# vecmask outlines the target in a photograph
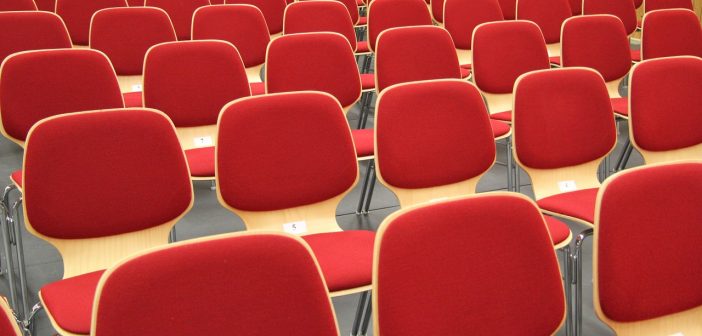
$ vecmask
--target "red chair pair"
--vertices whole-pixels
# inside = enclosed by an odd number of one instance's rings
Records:
[[[32,11],[37,10],[37,6],[33,0],[5,0],[0,6],[0,12],[13,11]]]

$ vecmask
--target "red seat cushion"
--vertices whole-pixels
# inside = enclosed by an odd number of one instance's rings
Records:
[[[365,6],[365,4],[363,0],[356,0],[357,7],[358,6]]]
[[[57,281],[44,286],[40,292],[44,307],[51,315],[58,326],[67,331],[76,334],[82,334],[86,335],[90,334],[93,302],[98,282],[104,271],[97,271],[82,275]]]
[[[357,53],[365,53],[370,52],[369,46],[367,41],[357,41],[357,45],[356,50]]]
[[[252,96],[265,94],[265,83],[261,82],[251,82],[253,83],[249,83],[251,91]]]
[[[642,27],[642,21],[641,19],[637,19],[637,29],[641,29]]]
[[[507,122],[511,122],[512,120],[512,111],[502,111],[504,112],[500,112],[493,114],[490,115],[491,119]]]
[[[633,62],[637,62],[641,61],[641,59],[640,50],[630,50],[631,58]]]
[[[562,242],[567,239],[570,235],[570,230],[568,226],[563,222],[553,217],[549,216],[544,216],[547,227],[550,233],[553,244],[556,245]]]
[[[612,98],[610,99],[613,111],[618,114],[626,116],[628,116],[628,110],[629,112],[628,103],[628,99],[627,97],[624,97],[620,98]]]
[[[352,134],[354,143],[356,149],[357,157],[369,156],[374,154],[374,129],[358,129],[356,130],[352,130]]]
[[[357,25],[366,25],[367,23],[367,17],[360,17],[358,22]]]
[[[124,103],[125,103],[125,107],[129,108],[132,107],[143,107],[142,92],[129,92],[127,93],[123,93]]]
[[[460,68],[461,78],[466,78],[470,76],[471,72],[471,70],[463,67]]]
[[[494,120],[490,119],[492,120],[490,120],[493,132],[493,136],[496,138],[503,136],[509,132],[511,128],[510,125],[500,121]]]
[[[563,193],[547,197],[537,201],[538,206],[544,210],[583,220],[590,223],[594,223],[594,216],[596,199],[599,188],[589,188],[591,189],[586,189]]]
[[[190,169],[191,176],[198,177],[215,177],[215,146],[211,147],[206,147],[190,149],[185,151],[186,158]]]
[[[468,70],[472,69],[472,64],[461,64],[460,67],[464,69],[470,69]]]
[[[560,56],[551,56],[553,57],[549,57],[549,62],[552,64],[560,65]]]
[[[370,231],[357,230],[353,231],[347,231],[307,235],[302,237],[310,246],[317,259],[330,292],[354,288],[371,284],[373,252],[375,233]]]
[[[22,170],[18,170],[14,172],[13,171],[10,177],[13,183],[15,183],[20,189],[22,186]]]
[[[373,74],[361,74],[362,91],[363,90],[374,89],[375,87],[375,75]]]

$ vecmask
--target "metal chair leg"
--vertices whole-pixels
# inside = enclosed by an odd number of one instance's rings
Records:
[[[575,323],[575,335],[578,336],[582,335],[582,322],[583,309],[582,288],[584,280],[582,274],[583,263],[582,260],[582,246],[586,238],[593,234],[593,229],[588,229],[583,231],[577,236],[575,244],[575,251],[573,255],[573,259],[575,267],[575,271],[576,275],[573,279],[575,283],[575,317],[574,315]]]
[[[617,162],[614,168],[616,172],[617,171],[620,171],[626,168],[629,158],[633,150],[633,147],[629,138],[625,143],[624,147],[618,158]]]
[[[354,320],[351,331],[351,336],[357,336],[361,328],[361,324],[363,323],[363,319],[365,316],[364,312],[368,302],[370,302],[369,297],[369,291],[365,291],[360,294],[360,296]]]
[[[365,314],[363,320],[362,326],[361,327],[360,336],[366,336],[370,322],[372,318],[372,294],[369,292],[365,310]]]
[[[375,172],[375,168],[374,161],[370,167],[370,184],[365,202],[364,211],[363,209],[362,214],[368,214],[372,198],[376,180]]]
[[[16,283],[14,271],[14,265],[13,256],[11,249],[14,232],[12,228],[11,210],[6,205],[5,201],[9,192],[8,190],[9,186],[5,190],[5,194],[3,198],[2,209],[2,218],[0,223],[2,232],[3,250],[5,257],[5,262],[6,272],[9,284],[10,298],[10,304],[13,310],[17,312],[20,318],[24,316],[19,312],[18,301],[16,290]]]
[[[507,191],[515,191],[514,183],[513,178],[514,178],[513,171],[513,166],[514,166],[512,154],[512,141],[510,136],[506,140],[506,154],[507,176]]]
[[[14,214],[14,218],[13,223],[15,235],[17,260],[20,280],[20,287],[22,302],[22,316],[26,316],[27,312],[29,312],[28,297],[27,288],[28,290],[26,271],[22,234],[22,230],[20,225],[21,221],[20,213],[19,209],[22,203],[22,197],[19,197],[13,205],[12,209]]]
[[[361,98],[360,103],[361,103],[360,107],[359,118],[358,123],[356,128],[358,129],[362,129],[364,122],[364,120],[367,114],[367,101],[372,93],[368,92],[363,92]]]
[[[363,206],[367,191],[368,185],[369,184],[372,166],[374,165],[374,161],[371,160],[368,165],[362,186],[361,195],[359,199],[358,205],[357,207],[356,214],[361,214],[363,209]]]
[[[169,243],[173,243],[177,242],[177,235],[176,228],[177,227],[173,226],[169,233]]]
[[[564,287],[566,299],[566,320],[565,324],[566,332],[566,336],[571,336],[573,332],[573,316],[572,308],[573,304],[572,299],[572,273],[571,258],[572,258],[570,246],[566,244],[566,246],[562,248],[564,259],[563,271],[564,273]]]
[[[365,112],[363,117],[361,121],[360,120],[360,125],[359,129],[362,129],[366,127],[367,122],[368,118],[371,113],[371,108],[372,100],[374,93],[372,90],[367,93],[367,97],[365,105]]]

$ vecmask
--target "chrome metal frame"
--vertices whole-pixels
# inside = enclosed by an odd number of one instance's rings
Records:
[[[573,283],[575,286],[575,312],[574,317],[575,323],[574,327],[575,335],[578,336],[582,335],[582,319],[583,311],[582,288],[583,283],[582,268],[582,251],[584,242],[588,236],[593,236],[593,229],[588,229],[581,232],[576,238],[575,249],[572,257],[576,274],[573,278]]]

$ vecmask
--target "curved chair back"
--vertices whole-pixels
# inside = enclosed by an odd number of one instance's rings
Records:
[[[644,9],[644,13],[646,13],[654,10],[667,9],[680,8],[685,9],[694,10],[693,1],[689,0],[644,0],[643,3]]]
[[[8,12],[0,13],[0,63],[10,55],[17,52],[32,50],[49,49],[72,48],[72,44],[68,32],[64,23],[60,17],[53,13],[41,11],[23,11],[21,12]]]
[[[516,19],[535,22],[541,30],[547,44],[552,44],[560,42],[561,28],[563,22],[573,15],[568,0],[517,0]],[[558,52],[561,50],[553,50]]]
[[[472,35],[475,28],[481,23],[504,20],[504,18],[498,0],[447,0],[444,6],[444,27],[451,35],[453,41],[457,49],[460,64],[470,64],[472,61]]]
[[[369,6],[368,11],[368,41],[370,50],[375,51],[378,37],[385,30],[396,27],[427,25],[433,25],[431,16],[425,2],[421,0],[373,0]]]
[[[209,0],[145,0],[145,6],[157,7],[162,9],[169,15],[177,35],[178,40],[190,40],[192,27],[193,15],[196,10],[201,7],[210,5]]]
[[[226,0],[225,4],[247,4],[252,5],[260,9],[264,16],[269,30],[269,35],[277,35],[281,33],[283,28],[283,20],[285,9],[288,4],[286,0]]]
[[[355,52],[357,48],[356,34],[353,23],[347,9],[341,2],[324,0],[312,0],[308,1],[301,1],[295,2],[287,6],[285,12],[283,30],[283,34],[292,34],[312,32],[334,32],[343,35],[350,43],[353,51]]]
[[[128,7],[127,0],[56,0],[56,4],[55,13],[59,15],[64,21],[74,44],[87,46],[89,43],[90,28],[91,20],[94,14],[101,9],[119,7]]]
[[[37,6],[33,0],[5,0],[0,5],[0,12],[19,11],[33,11],[37,10]]]
[[[682,56],[687,55],[691,56],[702,57],[702,26],[699,19],[695,13],[687,9],[666,9],[649,12],[645,15],[643,21],[642,26],[645,30],[642,29],[641,42],[641,59],[648,59],[672,56]]]
[[[604,14],[609,14],[618,17],[623,23],[627,34],[630,35],[636,31],[637,27],[637,21],[636,6],[633,0],[583,0],[583,15]]]
[[[18,323],[10,307],[4,297],[0,297],[0,332],[2,335],[13,336],[21,336],[23,335],[19,328]]]

